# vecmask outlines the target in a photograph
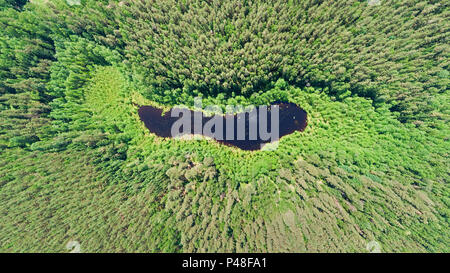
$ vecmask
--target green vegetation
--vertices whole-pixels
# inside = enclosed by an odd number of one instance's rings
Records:
[[[366,1],[274,1],[270,4],[248,1],[210,1],[202,4],[198,1],[81,1],[81,5],[68,6],[65,1],[0,1],[0,194],[0,252],[66,252],[66,243],[71,240],[80,241],[82,252],[89,252],[365,252],[368,241],[379,241],[383,252],[450,252],[449,213],[450,198],[448,154],[449,78],[449,6],[441,1],[382,1],[381,5],[369,6]],[[282,100],[295,103],[308,111],[308,126],[305,131],[283,137],[277,150],[249,152],[221,145],[209,140],[179,140],[159,138],[149,132],[139,120],[136,105],[158,105],[166,108],[181,103],[191,106],[196,95],[202,95],[206,104],[265,104]]]

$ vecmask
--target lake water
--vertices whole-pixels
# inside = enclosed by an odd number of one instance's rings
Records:
[[[271,142],[272,140],[262,137],[259,131],[261,123],[260,110],[256,106],[256,113],[258,117],[252,127],[249,122],[249,113],[232,115],[228,114],[215,117],[222,119],[223,130],[217,132],[214,125],[215,139],[216,141],[225,145],[233,146],[245,150],[259,150],[263,145]],[[163,110],[152,106],[141,106],[138,111],[140,118],[151,133],[153,133],[160,137],[172,138],[172,128],[180,117],[171,117],[171,111],[178,108],[174,108],[162,114]],[[278,119],[279,133],[279,138],[297,131],[303,131],[307,125],[307,113],[300,107],[292,103],[283,103],[272,104],[279,109]],[[201,117],[202,129],[213,117],[207,116],[200,111],[184,110],[190,114],[190,129],[186,134],[198,134],[198,131],[194,132],[194,116]],[[267,116],[267,132],[271,132],[272,126],[271,124],[272,112],[270,107],[268,107]],[[243,119],[245,114],[245,133],[239,132],[244,127],[238,125],[238,118]],[[251,133],[250,130],[254,132],[252,135],[257,137],[250,138]],[[203,132],[199,133],[205,136],[211,136]],[[238,134],[242,136],[238,140]],[[255,133],[254,128],[258,128]],[[246,135],[243,140],[242,135]]]

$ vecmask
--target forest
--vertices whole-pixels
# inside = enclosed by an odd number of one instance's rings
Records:
[[[371,252],[369,245],[375,242],[383,252],[450,252],[449,122],[450,112],[450,2],[437,0],[383,0],[377,1],[335,0],[178,0],[0,0],[0,252],[69,252],[68,243],[76,240],[84,252]],[[308,113],[308,127],[280,138],[278,149],[247,151],[205,139],[181,140],[160,137],[148,131],[138,114],[139,104],[168,109],[180,104],[193,107],[195,97],[201,97],[205,105],[267,105],[281,101],[296,104]]]

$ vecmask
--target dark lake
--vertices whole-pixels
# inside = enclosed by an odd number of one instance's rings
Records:
[[[181,122],[175,123],[186,113],[187,123],[180,127],[184,134],[190,135],[194,134],[201,135],[213,138],[218,142],[227,145],[234,146],[243,150],[257,150],[261,149],[262,145],[275,141],[284,136],[292,133],[296,131],[303,131],[307,125],[307,113],[301,108],[295,104],[282,102],[274,104],[268,107],[265,115],[261,115],[261,109],[256,107],[252,117],[249,112],[234,114],[227,114],[214,116],[216,124],[221,125],[223,130],[217,130],[216,126],[209,127],[214,135],[209,134],[202,129],[214,117],[205,115],[202,111],[196,111],[184,109],[185,113],[171,117],[171,111],[183,109],[184,108],[173,108],[163,114],[163,110],[152,106],[140,106],[138,113],[141,119],[150,132],[155,134],[160,137],[170,138],[173,137],[172,131],[173,126]],[[272,128],[276,129],[278,126],[278,134],[273,138],[267,140],[267,134],[261,134],[261,132],[272,132]],[[195,129],[195,122],[197,122],[197,129]],[[244,127],[243,118],[245,122],[245,130]],[[275,125],[274,120],[279,124]],[[200,124],[199,122],[199,116],[201,119]],[[198,127],[201,127],[199,132]]]

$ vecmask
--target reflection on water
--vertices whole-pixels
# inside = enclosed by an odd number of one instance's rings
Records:
[[[215,140],[222,144],[234,146],[244,150],[259,150],[263,145],[271,142],[271,139],[265,140],[260,134],[260,118],[255,119],[257,131],[253,133],[257,136],[252,141],[250,137],[250,131],[256,128],[249,125],[249,113],[245,113],[245,138],[241,141],[242,137],[238,138],[239,129],[244,129],[238,126],[238,114],[228,114],[214,117],[222,119],[219,124],[223,126],[222,130],[217,130],[213,126],[215,133]],[[172,138],[172,127],[176,121],[181,117],[171,117],[171,112],[180,108],[174,108],[162,114],[163,110],[152,106],[141,106],[138,111],[140,118],[151,133],[161,137]],[[279,117],[278,121],[279,131],[279,138],[297,131],[303,131],[307,125],[307,114],[303,109],[292,103],[278,103],[271,106],[279,107]],[[212,116],[206,116],[200,111],[184,110],[190,114],[191,124],[188,134],[194,134],[194,115],[202,117],[201,124],[203,129],[205,124],[213,118]],[[272,112],[270,107],[268,107],[267,118],[267,132],[270,132],[272,128],[271,121]],[[256,112],[259,118],[260,110],[256,106]],[[231,130],[231,134],[226,132]]]

